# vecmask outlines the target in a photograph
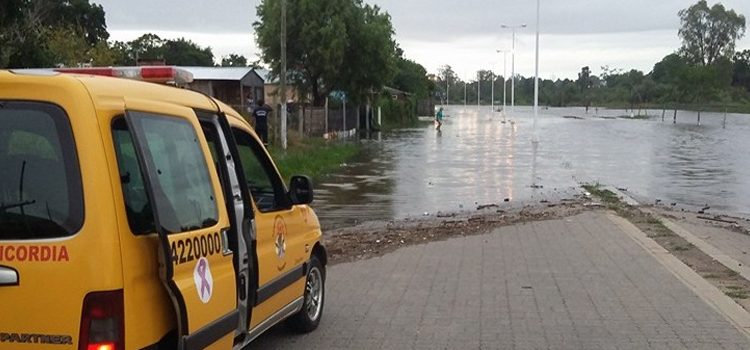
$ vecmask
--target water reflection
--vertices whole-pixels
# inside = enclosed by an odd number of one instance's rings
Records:
[[[749,140],[745,137],[750,131],[750,115],[727,115],[727,128],[723,130],[724,114],[703,113],[698,127],[696,113],[680,111],[676,126],[670,117],[661,122],[661,110],[652,110],[653,118],[649,120],[624,120],[616,117],[629,114],[623,111],[601,109],[587,114],[583,109],[566,108],[542,110],[536,127],[540,142],[536,146],[531,142],[533,121],[530,108],[517,107],[506,123],[502,123],[502,116],[485,109],[454,107],[447,109],[448,117],[439,133],[432,125],[383,134],[375,141],[365,141],[365,152],[318,186],[315,206],[325,226],[330,227],[377,219],[388,219],[436,213],[440,211],[471,210],[478,204],[502,203],[506,197],[513,203],[573,195],[579,182],[601,182],[626,188],[641,200],[660,199],[687,205],[702,206],[708,203],[714,208],[742,214],[750,214]]]

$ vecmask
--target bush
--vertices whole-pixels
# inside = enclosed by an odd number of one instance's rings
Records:
[[[413,97],[403,99],[395,100],[389,97],[383,97],[380,101],[380,105],[382,109],[382,127],[386,128],[390,128],[415,125],[418,121],[416,110],[416,104]]]

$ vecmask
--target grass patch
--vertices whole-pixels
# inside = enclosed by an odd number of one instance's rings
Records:
[[[682,245],[678,245],[674,246],[673,250],[676,251],[687,251],[695,247],[692,244],[688,243],[689,244]]]
[[[620,198],[613,192],[609,190],[601,188],[601,185],[597,183],[598,184],[586,184],[581,186],[592,195],[600,199],[604,203],[610,205],[616,205],[621,203]]]
[[[740,291],[736,290],[738,291],[726,291],[725,294],[730,297],[734,299],[746,299],[750,298],[750,297],[746,291]]]
[[[286,183],[292,175],[307,175],[317,180],[339,168],[341,164],[359,154],[361,147],[359,143],[353,142],[327,141],[321,138],[290,138],[287,150],[284,150],[276,146],[272,146],[268,149],[274,160]]]

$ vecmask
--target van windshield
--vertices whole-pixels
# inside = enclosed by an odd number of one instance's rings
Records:
[[[83,221],[83,204],[80,174],[73,136],[67,116],[61,108],[50,104],[33,102],[0,101],[0,240],[20,240],[58,238],[72,235],[80,229]]]

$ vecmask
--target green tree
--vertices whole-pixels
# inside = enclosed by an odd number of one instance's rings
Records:
[[[464,84],[466,84],[456,73],[450,65],[444,65],[439,68],[437,76],[435,78],[435,90],[444,100],[446,92],[446,86],[451,90],[448,93],[450,99],[449,103],[464,103]],[[476,85],[473,90],[467,89],[467,91],[476,91]],[[474,100],[476,99],[476,95],[474,95]],[[448,84],[446,85],[446,80]]]
[[[300,95],[311,94],[315,105],[322,105],[327,95],[334,90],[345,90],[352,99],[361,101],[372,92],[379,89],[391,79],[396,70],[396,50],[390,16],[375,6],[363,5],[362,0],[288,0],[287,22],[287,79],[299,89]],[[280,33],[280,0],[263,0],[257,8],[258,20],[254,25],[258,45],[262,50],[261,59],[270,66],[273,74],[278,75],[281,70]]]
[[[355,4],[349,0],[331,0],[327,1],[309,0],[287,0],[287,37],[292,39],[287,41],[287,66],[288,80],[299,89],[302,94],[310,92],[316,104],[320,104],[329,93],[337,88],[336,83],[340,81],[340,70],[344,65],[347,45],[349,44],[349,30],[348,25],[357,10]],[[280,23],[281,11],[280,0],[263,0],[257,8],[258,21],[253,24],[256,34],[257,43],[261,51],[261,59],[270,66],[272,73],[278,77],[281,70]]]
[[[201,47],[190,40],[183,38],[179,38],[174,40],[166,40],[160,50],[162,54],[161,58],[165,59],[166,63],[170,65],[195,66],[214,66],[214,57],[210,47]]]
[[[750,92],[750,50],[744,50],[744,51],[736,53],[733,60],[733,78],[732,85],[737,86],[743,87]]]
[[[592,87],[591,71],[589,66],[584,66],[578,74],[578,79],[576,82],[580,91],[582,101],[588,112],[588,108],[591,104],[591,95],[590,91]]]
[[[230,54],[230,55],[223,57],[222,56],[221,66],[224,67],[248,67],[247,60],[243,55],[234,54]]]
[[[678,33],[682,40],[681,54],[692,64],[710,65],[722,57],[731,57],[734,53],[735,44],[737,40],[743,37],[745,30],[745,17],[732,10],[725,9],[723,5],[718,3],[709,8],[706,0],[702,0],[688,8],[678,12],[681,22],[681,27]]]
[[[147,33],[127,43],[121,42],[114,42],[111,46],[112,54],[117,65],[135,65],[139,59],[164,59],[167,64],[174,65],[199,66],[214,66],[214,57],[210,47],[202,47],[198,45],[190,40],[184,38],[172,39],[164,39],[153,33]]]
[[[127,65],[135,65],[139,59],[154,59],[163,58],[164,53],[163,51],[163,47],[166,41],[155,34],[151,33],[146,33],[127,43],[125,47],[127,58]]]
[[[421,65],[400,55],[397,64],[397,71],[391,84],[397,89],[411,93],[420,98],[428,97],[435,88],[434,83],[427,78],[427,70]]]
[[[342,88],[347,91],[354,101],[363,101],[373,93],[380,91],[384,85],[392,81],[397,69],[396,44],[393,38],[394,31],[390,15],[386,12],[382,12],[378,6],[363,5],[358,1],[354,1],[355,7],[354,16],[349,17],[348,30],[348,41],[345,51],[345,63],[341,68],[340,73],[333,78],[334,85]]]
[[[0,67],[46,67],[54,65],[60,56],[69,56],[69,53],[52,52],[56,48],[65,49],[63,43],[47,41],[59,39],[59,33],[69,30],[75,30],[75,38],[82,38],[90,48],[101,42],[106,40],[109,36],[106,29],[105,14],[103,9],[100,5],[92,4],[87,0],[68,0],[64,1],[40,0],[5,0],[0,3]],[[71,35],[71,40],[76,40]]]
[[[64,27],[60,26],[48,30],[45,36],[46,48],[49,52],[54,65],[72,66],[75,67],[82,63],[89,63],[88,55],[89,46],[84,37],[78,35],[77,31],[70,27]]]

